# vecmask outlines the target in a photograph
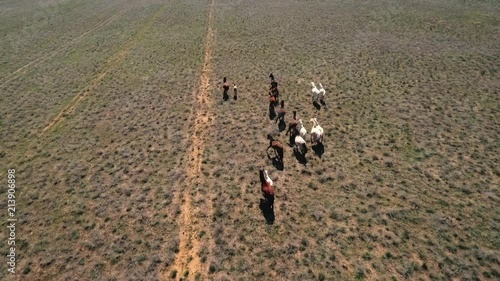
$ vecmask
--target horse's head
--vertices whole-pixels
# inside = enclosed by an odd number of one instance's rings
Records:
[[[264,175],[264,171],[265,170],[261,169],[259,171],[259,176],[261,184],[265,184],[266,183]]]

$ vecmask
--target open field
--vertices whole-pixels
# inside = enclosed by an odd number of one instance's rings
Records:
[[[16,168],[17,274],[8,274],[6,262],[0,263],[0,280],[466,280],[500,280],[500,94],[500,2],[437,0],[415,1],[288,1],[172,0],[60,1],[8,0],[0,3],[0,179],[7,181],[7,169]],[[286,146],[283,172],[274,168],[266,157],[267,134],[278,130],[267,114],[269,73],[276,75],[287,110],[287,123],[294,109],[310,131],[309,118],[316,117],[325,131],[325,152],[320,158],[310,149],[305,165],[296,161],[284,132],[278,137]],[[268,224],[259,206],[261,197],[258,169],[267,168],[277,188],[273,224]],[[311,103],[310,80],[325,85],[328,106],[317,110]],[[238,100],[222,101],[222,80],[224,76],[239,86]],[[6,220],[1,215],[0,254],[8,255]],[[7,191],[1,188],[0,206],[4,215],[7,209]]]

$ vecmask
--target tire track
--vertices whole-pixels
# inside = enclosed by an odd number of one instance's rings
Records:
[[[108,60],[103,68],[104,70],[101,72],[84,87],[55,118],[51,120],[47,126],[42,131],[39,135],[39,137],[43,136],[48,131],[58,124],[66,117],[74,113],[77,107],[82,101],[86,97],[90,94],[95,86],[111,71],[125,58],[134,44],[141,39],[147,30],[152,26],[155,21],[165,9],[165,5],[162,5],[159,10],[152,15],[137,32],[132,39],[123,45],[117,53],[116,53]]]
[[[200,78],[200,85],[196,97],[196,104],[195,109],[191,112],[191,116],[195,119],[191,136],[192,143],[188,149],[188,154],[186,164],[186,182],[188,186],[177,200],[179,205],[181,205],[181,215],[179,219],[179,250],[171,269],[164,273],[163,279],[169,279],[169,273],[176,270],[178,279],[185,277],[187,271],[189,280],[194,280],[197,274],[204,276],[207,271],[202,264],[198,254],[201,247],[201,242],[198,235],[203,228],[203,224],[200,224],[194,220],[194,208],[191,203],[192,201],[192,193],[196,193],[196,187],[204,182],[201,170],[202,161],[205,148],[204,138],[207,134],[207,128],[213,117],[210,112],[210,108],[212,103],[210,96],[210,77],[212,73],[212,55],[215,37],[213,28],[214,18],[214,0],[211,1],[209,5],[207,29],[205,38],[204,57]],[[211,206],[208,202],[204,208],[205,212],[210,213]]]
[[[128,8],[124,8],[96,26],[73,39],[69,42],[58,48],[47,55],[38,58],[30,62],[11,73],[6,76],[0,80],[0,87],[4,87],[6,85],[10,82],[18,78],[32,68],[46,61],[51,59],[88,36],[93,33],[107,26],[126,13],[127,9]]]

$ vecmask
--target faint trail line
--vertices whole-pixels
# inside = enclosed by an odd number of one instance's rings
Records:
[[[87,37],[92,33],[110,24],[114,21],[120,17],[126,12],[126,8],[123,9],[93,28],[85,32],[79,36],[73,39],[69,42],[61,46],[47,55],[38,58],[30,62],[11,73],[6,76],[0,80],[0,87],[4,86],[13,80],[17,79],[23,74],[24,74],[32,67],[34,67],[56,56],[71,46],[77,43],[83,39]]]
[[[210,91],[210,76],[212,72],[212,54],[215,36],[213,28],[214,22],[214,0],[212,0],[209,5],[207,29],[204,50],[204,58],[200,78],[200,84],[196,100],[197,101],[196,108],[190,115],[195,115],[194,127],[191,137],[192,143],[188,150],[188,154],[186,180],[188,187],[180,197],[179,201],[183,200],[181,208],[181,215],[179,223],[179,251],[175,259],[172,269],[177,271],[177,278],[182,278],[186,272],[190,272],[188,276],[189,280],[195,280],[196,274],[204,275],[206,270],[204,270],[198,254],[201,247],[198,235],[202,228],[193,222],[193,211],[191,193],[195,187],[203,183],[201,169],[203,154],[205,150],[205,144],[203,138],[206,134],[207,126],[212,119],[211,117],[210,108],[212,102],[209,95]],[[169,271],[165,272],[164,279],[167,279]]]
[[[117,66],[126,56],[130,51],[131,47],[138,41],[153,24],[155,21],[164,10],[165,6],[163,5],[160,9],[151,16],[138,31],[133,38],[122,46],[120,50],[116,53],[108,60],[103,68],[104,70],[101,72],[84,87],[55,118],[50,121],[49,123],[42,131],[39,135],[39,137],[43,136],[47,131],[51,129],[63,120],[65,116],[71,115],[84,98],[89,95],[92,89],[96,86],[98,82],[105,78],[107,74]]]

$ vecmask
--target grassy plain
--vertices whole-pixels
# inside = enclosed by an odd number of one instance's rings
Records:
[[[440,0],[416,1],[259,1],[199,0],[39,1],[5,1],[0,4],[0,96],[0,177],[6,178],[6,168],[15,168],[18,179],[18,274],[2,276],[8,280],[164,280],[185,278],[191,280],[493,280],[500,278],[499,193],[500,102],[499,3],[495,1],[462,1]],[[316,117],[325,131],[325,152],[320,159],[310,149],[306,165],[297,162],[290,147],[285,150],[285,171],[277,171],[266,158],[267,134],[277,130],[267,116],[268,73],[275,73],[288,111],[287,123],[294,109],[310,131],[309,118]],[[276,187],[275,224],[268,225],[259,207],[260,191],[258,169],[267,167]],[[321,82],[326,88],[328,106],[317,110],[311,104],[310,81]],[[221,81],[224,76],[239,86],[239,100],[222,101]],[[0,233],[0,254],[7,255],[6,231]],[[0,272],[7,272],[6,263],[0,263]],[[6,210],[6,200],[0,200],[0,208]],[[280,141],[288,142],[282,132]],[[3,188],[0,197],[7,198]]]

